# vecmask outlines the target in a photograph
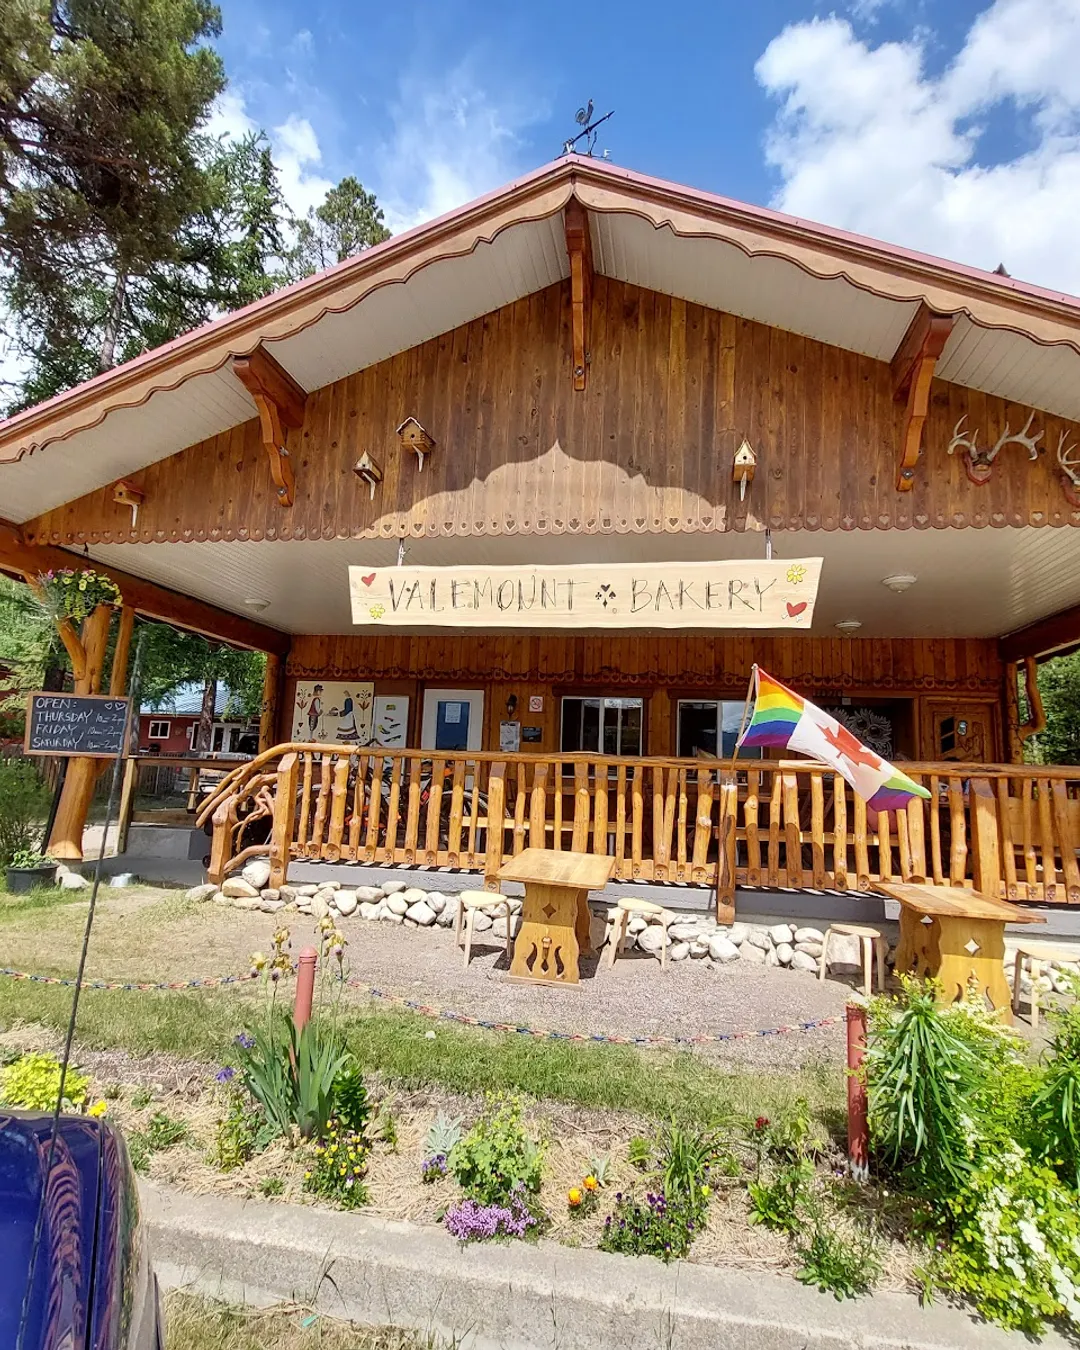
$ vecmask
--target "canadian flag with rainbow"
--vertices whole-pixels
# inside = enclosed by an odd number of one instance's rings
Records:
[[[755,664],[752,670],[748,705],[753,700],[753,712],[738,739],[736,747],[772,747],[798,751],[834,768],[866,802],[868,807],[876,811],[905,809],[912,797],[930,798],[930,793],[868,747],[832,717],[763,671]]]

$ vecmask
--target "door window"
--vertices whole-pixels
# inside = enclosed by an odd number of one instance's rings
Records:
[[[567,697],[562,699],[562,728],[561,747],[564,752],[584,751],[611,756],[640,756],[643,752],[643,714],[644,700],[640,698],[599,697],[593,698]]]
[[[424,693],[422,736],[422,748],[447,752],[477,751],[481,749],[483,737],[483,692],[478,690],[430,689]]]
[[[677,753],[679,757],[730,758],[734,753],[745,706],[742,701],[717,700],[680,700],[678,704]],[[738,758],[761,758],[761,747],[741,750]]]

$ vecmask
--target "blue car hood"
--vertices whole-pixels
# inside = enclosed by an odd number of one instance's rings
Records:
[[[45,1202],[45,1212],[23,1346],[27,1350],[48,1350],[66,1345],[81,1350],[87,1340],[98,1224],[102,1131],[98,1121],[84,1117],[62,1117]],[[43,1194],[51,1128],[50,1114],[0,1110],[0,1347],[15,1347],[29,1274],[34,1230]]]

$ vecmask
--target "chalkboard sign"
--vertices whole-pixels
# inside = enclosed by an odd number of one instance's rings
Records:
[[[129,700],[101,695],[36,693],[29,694],[24,749],[27,754],[56,755],[112,758],[123,752]]]

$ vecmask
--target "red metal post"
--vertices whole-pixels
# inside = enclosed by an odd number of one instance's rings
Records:
[[[848,1148],[848,1171],[855,1180],[865,1182],[869,1177],[868,1155],[869,1151],[867,1102],[866,1085],[861,1071],[867,1042],[867,1019],[865,1006],[852,1003],[846,1006],[847,1052]]]
[[[294,1010],[294,1024],[299,1033],[310,1019],[312,1009],[317,959],[317,950],[312,947],[306,947],[299,953]]]

